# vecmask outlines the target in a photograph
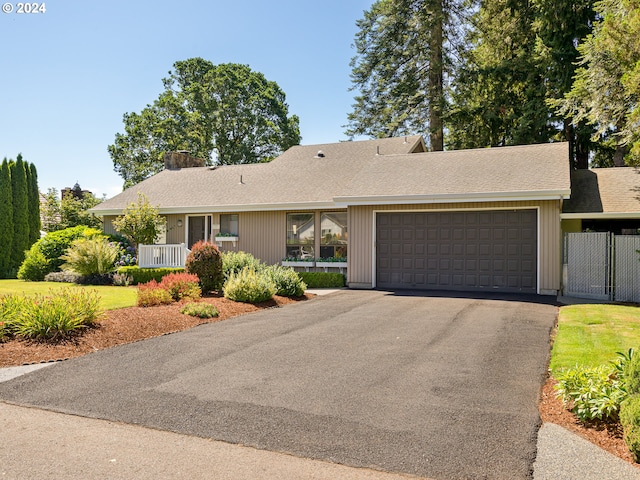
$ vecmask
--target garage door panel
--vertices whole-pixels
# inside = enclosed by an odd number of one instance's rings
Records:
[[[518,210],[514,211],[441,212],[387,212],[378,214],[376,225],[376,272],[377,286],[383,288],[432,288],[474,290],[479,289],[489,289],[503,291],[522,291],[535,292],[537,287],[537,210]]]

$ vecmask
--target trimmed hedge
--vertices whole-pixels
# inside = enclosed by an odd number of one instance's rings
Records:
[[[130,277],[132,286],[142,283],[146,283],[152,280],[159,282],[161,282],[163,276],[173,273],[180,273],[184,272],[184,268],[141,268],[137,266],[126,266],[117,268],[117,274],[124,275]]]
[[[345,274],[328,272],[296,272],[303,282],[306,284],[307,288],[340,288],[345,286]]]

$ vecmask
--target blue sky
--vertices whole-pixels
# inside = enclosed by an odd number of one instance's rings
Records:
[[[122,190],[122,179],[115,173],[107,149],[118,132],[123,132],[122,116],[126,112],[138,112],[156,99],[162,90],[162,78],[166,77],[174,62],[194,57],[202,57],[216,64],[228,62],[246,64],[280,86],[286,94],[290,114],[299,115],[303,145],[345,140],[344,129],[355,93],[350,91],[349,62],[356,52],[352,47],[356,30],[355,23],[372,4],[372,0],[326,0],[319,2],[304,0],[264,0],[156,1],[114,0],[94,2],[67,0],[45,1],[46,13],[16,14],[17,2],[9,2],[14,9],[13,13],[0,13],[0,158],[15,158],[18,153],[37,167],[41,192],[53,187],[58,190],[76,183],[100,196],[105,193],[109,198]]]

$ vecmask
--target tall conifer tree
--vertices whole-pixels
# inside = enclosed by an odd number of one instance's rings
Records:
[[[28,195],[29,205],[28,209],[29,221],[29,246],[36,242],[40,237],[41,224],[40,215],[40,200],[36,167],[33,163],[29,164],[27,163],[25,166],[28,182]]]
[[[13,208],[11,179],[10,175],[9,164],[6,158],[2,162],[0,170],[0,278],[7,278],[11,272],[11,257],[13,237]]]
[[[348,116],[349,122],[346,133],[351,136],[361,135],[381,137],[421,133],[428,133],[429,147],[433,150],[443,150],[443,116],[446,106],[446,98],[444,88],[446,75],[451,69],[460,30],[460,20],[464,11],[464,2],[456,0],[377,0],[357,23],[359,30],[355,39],[356,56],[351,61],[353,90],[357,90],[353,111]]]
[[[10,165],[11,182],[12,186],[13,212],[13,224],[14,230],[13,243],[11,253],[11,269],[16,271],[24,260],[25,252],[29,247],[29,240],[28,193],[25,166],[21,155],[18,155],[16,161]]]

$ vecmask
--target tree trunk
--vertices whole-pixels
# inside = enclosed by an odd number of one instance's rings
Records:
[[[627,145],[616,144],[616,150],[613,157],[614,167],[625,167],[625,162],[624,158],[627,153],[629,149]]]
[[[442,119],[443,113],[444,96],[443,91],[443,25],[444,17],[442,0],[436,0],[434,3],[433,20],[433,25],[429,35],[430,60],[429,69],[429,84],[428,88],[429,104],[429,126],[430,146],[432,151],[441,151],[444,149],[443,140],[443,123]]]

